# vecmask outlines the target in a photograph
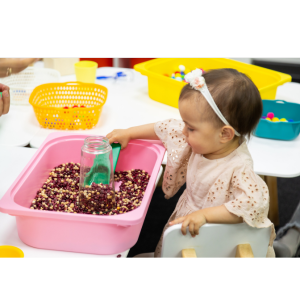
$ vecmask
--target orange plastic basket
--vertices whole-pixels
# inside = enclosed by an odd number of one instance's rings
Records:
[[[52,83],[40,85],[34,89],[29,98],[29,102],[33,107],[36,116],[39,123],[42,127],[50,129],[73,130],[80,130],[91,129],[97,125],[103,106],[106,101],[108,92],[106,87],[97,84],[76,82],[67,82],[65,83]]]

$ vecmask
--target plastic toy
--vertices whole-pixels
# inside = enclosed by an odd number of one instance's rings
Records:
[[[80,106],[74,105],[71,107],[69,108],[85,108],[85,106],[83,105]],[[70,109],[68,108],[70,107],[67,106],[63,107],[63,109]]]
[[[163,75],[176,80],[182,82],[186,82],[184,78],[187,73],[189,73],[187,69],[186,69],[184,65],[179,65],[178,70],[179,68],[179,71],[177,70],[170,76],[167,74],[166,73],[164,74]],[[203,70],[204,69],[198,68],[203,71],[204,74],[206,72]]]
[[[280,121],[283,122],[288,122],[285,118],[281,118]]]
[[[6,245],[2,245],[4,246],[0,246],[0,258],[23,258],[24,256],[24,254],[22,250],[14,246]]]
[[[288,120],[285,118],[283,118],[279,119],[279,118],[274,116],[274,113],[270,112],[268,113],[267,114],[267,118],[266,116],[262,116],[261,119],[263,119],[274,122],[295,122],[292,119]]]
[[[184,72],[185,70],[185,66],[181,65],[179,65],[179,68],[180,72]]]

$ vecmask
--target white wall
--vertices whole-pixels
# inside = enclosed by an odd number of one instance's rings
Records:
[[[300,58],[254,58],[257,60],[267,61],[274,62],[278,62],[289,63],[300,64]],[[129,67],[128,59],[124,58],[123,59],[115,58],[114,59],[114,66],[117,67]],[[253,58],[231,58],[231,59],[246,63],[250,64],[252,63],[252,59],[255,59]]]
[[[300,58],[232,58],[232,59],[246,63],[251,63],[251,62],[253,59],[263,61],[277,62],[282,63],[300,64]]]
[[[274,62],[290,63],[295,64],[300,64],[300,58],[255,58],[256,60],[260,60]]]
[[[251,64],[252,60],[251,58],[229,58],[231,59],[246,63]]]

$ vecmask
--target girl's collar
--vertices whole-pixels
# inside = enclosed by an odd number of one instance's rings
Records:
[[[238,147],[229,154],[227,156],[217,159],[209,159],[205,158],[201,153],[201,155],[203,159],[204,160],[210,162],[214,162],[212,161],[219,162],[226,161],[230,159],[236,155],[237,153],[238,152],[242,150],[245,146],[246,145],[246,141],[245,139],[239,147]]]

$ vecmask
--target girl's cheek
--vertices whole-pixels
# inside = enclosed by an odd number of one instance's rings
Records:
[[[189,137],[189,142],[192,146],[195,151],[200,153],[203,149],[201,148],[203,148],[203,144],[200,142],[199,138],[191,137]]]

